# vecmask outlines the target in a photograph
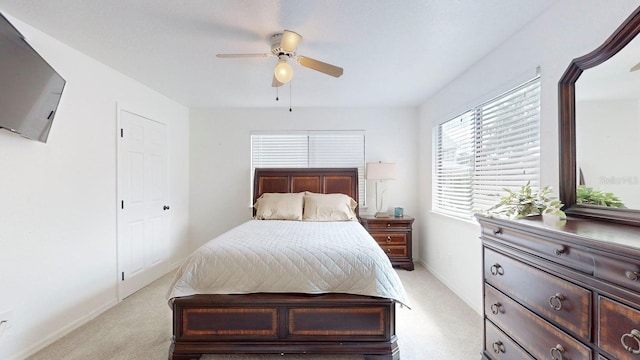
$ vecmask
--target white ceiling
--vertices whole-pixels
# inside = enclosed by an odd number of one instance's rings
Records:
[[[275,101],[276,92],[271,83],[276,58],[218,59],[216,53],[261,53],[270,51],[269,36],[288,28],[304,36],[296,53],[343,67],[344,76],[334,78],[295,64],[292,85],[293,106],[336,107],[417,106],[558,0],[246,0],[0,0],[0,9],[84,53],[189,107],[249,107],[288,106],[289,84],[280,88],[280,103]]]

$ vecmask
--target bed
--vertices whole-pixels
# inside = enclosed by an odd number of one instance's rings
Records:
[[[321,258],[320,253],[310,250],[319,246],[321,240],[306,239],[311,234],[323,233],[325,227],[337,227],[323,235],[330,238],[324,243],[339,244],[349,243],[343,239],[363,230],[357,221],[318,224],[302,221],[275,221],[251,220],[209,242],[192,254],[179,269],[168,293],[169,303],[173,313],[173,334],[169,351],[169,360],[199,359],[203,354],[360,354],[367,360],[396,360],[400,358],[395,326],[395,303],[406,304],[404,291],[388,259],[372,238],[353,240],[359,250],[343,252],[348,259],[353,252],[367,268],[361,270],[350,264],[338,265],[356,276],[337,274],[326,278],[326,283],[334,282],[329,292],[324,284],[306,283],[289,288],[289,282],[303,281],[318,274],[301,275],[306,265]],[[355,169],[256,169],[254,179],[254,201],[264,194],[285,193],[344,194],[357,199],[358,189],[358,175]],[[294,271],[271,266],[268,271],[261,268],[262,261],[253,259],[254,253],[260,253],[260,247],[275,248],[280,229],[289,227],[305,238],[304,250],[295,255],[282,255],[275,251],[268,256],[278,262],[294,262]],[[244,274],[250,272],[260,274],[269,272],[271,276],[254,281],[257,287],[249,290],[243,288],[248,282]],[[220,252],[224,244],[236,244],[225,248],[225,254],[214,261],[203,260],[202,253]],[[226,271],[218,269],[232,269],[221,284],[212,284]],[[230,261],[233,251],[244,255],[242,261]],[[365,273],[380,273],[373,284],[366,278]],[[247,234],[254,234],[265,241],[252,243]],[[219,276],[193,281],[215,270]],[[341,287],[346,281],[359,284],[346,290]],[[243,239],[246,235],[247,241],[226,241],[220,238]],[[277,247],[287,248],[287,243],[283,240]],[[221,262],[222,268],[206,268]],[[372,260],[364,256],[368,253],[372,254]]]

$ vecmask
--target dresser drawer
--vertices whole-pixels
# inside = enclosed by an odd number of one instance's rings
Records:
[[[592,275],[594,271],[594,261],[591,253],[570,245],[551,238],[543,238],[533,234],[520,231],[514,229],[497,226],[487,226],[482,229],[483,236],[492,239],[502,242],[507,242],[509,246],[515,247],[548,260],[587,274]]]
[[[518,300],[531,310],[558,325],[569,330],[588,341],[591,334],[590,320],[591,298],[591,292],[579,286],[492,250],[485,248],[484,253],[484,275],[486,282],[501,290],[513,298]]]
[[[371,233],[372,237],[381,245],[403,245],[407,244],[407,233]]]
[[[599,296],[599,308],[600,314],[598,324],[598,343],[599,347],[614,355],[621,360],[636,360],[640,359],[640,311],[614,301],[605,297]]]
[[[407,247],[405,246],[392,246],[380,245],[380,246],[383,250],[390,258],[397,257],[406,257],[407,255]]]
[[[496,360],[521,360],[525,359],[530,360],[535,360],[510,338],[492,323],[485,319],[485,327],[486,331],[485,338],[485,348],[492,358]]]
[[[610,257],[600,254],[595,254],[595,271],[594,275],[599,278],[636,291],[640,291],[640,260],[633,261],[632,259],[617,257]]]
[[[550,359],[552,351],[557,358],[561,357],[566,360],[574,360],[591,359],[591,349],[577,340],[562,331],[489,285],[485,285],[485,314],[488,319],[502,329],[509,329],[504,332],[513,339],[537,359]],[[491,308],[492,303],[500,306],[494,306],[494,312]]]

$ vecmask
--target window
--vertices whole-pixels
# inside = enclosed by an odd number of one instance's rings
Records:
[[[539,131],[540,115],[540,78],[536,78],[502,95],[437,126],[434,132],[433,191],[433,210],[445,214],[463,218],[470,218],[475,212],[490,208],[497,200],[495,194],[502,193],[504,188],[516,189],[530,181],[532,187],[539,187],[540,151]]]
[[[251,179],[257,167],[292,167],[296,168],[319,167],[333,167],[358,168],[358,179],[359,197],[358,201],[364,208],[365,204],[365,181],[364,177],[365,155],[365,137],[364,131],[291,131],[287,132],[252,132],[251,137],[252,148]]]

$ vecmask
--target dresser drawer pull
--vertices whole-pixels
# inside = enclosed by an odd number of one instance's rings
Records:
[[[632,329],[630,333],[626,334],[624,334],[621,338],[621,342],[626,351],[635,355],[639,355],[640,353],[640,331],[636,329]],[[635,340],[635,344],[631,343],[633,344],[631,345],[636,345],[636,349],[631,346],[627,345],[626,340],[628,338],[632,338],[630,339]]]
[[[496,315],[500,312],[500,307],[503,305],[499,302],[497,302],[491,305],[491,312]]]
[[[496,263],[497,264],[492,265],[490,269],[491,274],[495,276],[498,275],[504,275],[504,271],[501,265]]]
[[[628,279],[634,281],[638,281],[640,278],[640,272],[628,271],[626,271],[625,274]]]
[[[566,253],[566,250],[563,248],[559,249],[555,249],[554,251],[555,255],[560,256]]]
[[[387,227],[391,227],[391,223],[387,223],[386,227],[387,225]]]
[[[392,240],[390,236],[387,236],[386,241],[388,243],[390,243]]]
[[[499,235],[502,234],[502,229],[500,228],[496,228],[498,229],[493,230],[493,234],[495,235]]]
[[[563,354],[565,351],[564,347],[562,345],[558,344],[553,348],[550,349],[551,358],[554,360],[563,360]]]
[[[388,248],[387,250],[386,248],[386,253],[389,254],[393,253],[392,252],[392,249]]]
[[[493,351],[497,354],[501,353],[505,353],[506,350],[505,349],[504,345],[501,341],[497,341],[493,343],[492,346]]]
[[[563,310],[562,309],[562,301],[566,299],[564,295],[560,293],[556,293],[556,294],[550,297],[549,300],[549,304],[551,308],[557,311]]]

